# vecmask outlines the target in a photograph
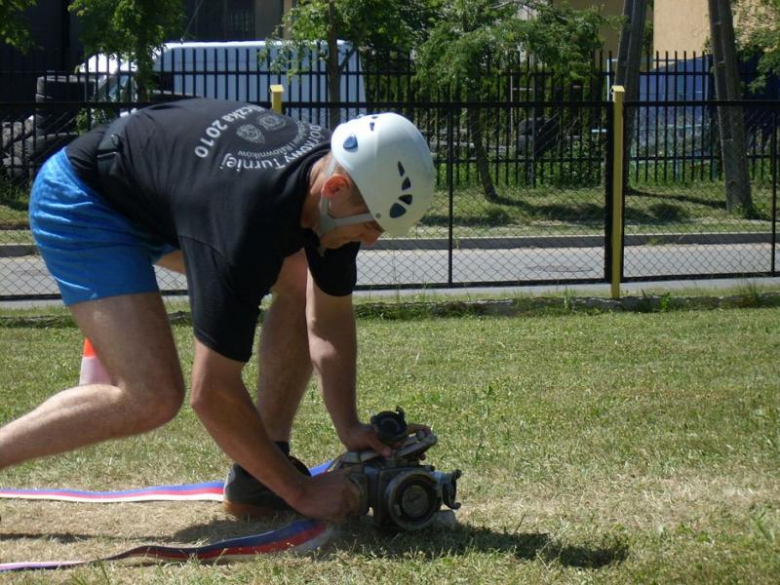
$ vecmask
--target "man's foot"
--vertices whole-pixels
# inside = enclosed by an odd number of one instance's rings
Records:
[[[256,479],[243,468],[237,464],[233,464],[226,479],[223,496],[223,508],[227,513],[240,518],[263,519],[282,511],[292,511],[291,507],[281,498]],[[289,461],[302,473],[307,476],[311,475],[307,467],[298,459],[288,455]]]

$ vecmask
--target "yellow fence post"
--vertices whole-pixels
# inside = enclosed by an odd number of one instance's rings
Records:
[[[270,85],[271,99],[271,104],[272,110],[280,114],[283,114],[282,107],[282,96],[284,89],[282,85]]]
[[[611,239],[612,259],[611,282],[611,297],[618,300],[622,294],[620,290],[623,256],[622,236],[623,232],[623,192],[624,156],[624,104],[625,90],[623,86],[613,86],[613,156],[612,199],[612,226]]]

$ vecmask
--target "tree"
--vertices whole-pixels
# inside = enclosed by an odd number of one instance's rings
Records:
[[[153,77],[153,68],[155,51],[160,49],[165,41],[178,36],[181,31],[183,23],[182,0],[75,0],[70,8],[80,19],[83,31],[81,37],[87,53],[102,53],[118,55],[136,64],[136,81],[139,101],[147,101]]]
[[[24,11],[37,3],[37,0],[6,0],[0,4],[0,39],[7,44],[15,47],[26,53],[34,45],[29,27],[23,16]]]
[[[289,63],[311,49],[313,42],[326,41],[325,61],[328,79],[329,101],[334,104],[341,102],[340,87],[341,74],[353,51],[364,51],[377,48],[394,47],[400,51],[408,51],[420,42],[440,0],[302,0],[285,15],[282,25],[276,30],[272,38],[278,40],[287,39],[277,58],[277,65],[284,64],[291,72],[295,73],[295,62]],[[337,39],[351,42],[352,49],[339,61]],[[340,123],[340,107],[333,105],[330,112],[330,124],[333,128]]]
[[[435,25],[419,50],[418,63],[418,77],[428,88],[447,87],[461,89],[468,105],[466,109],[467,125],[474,144],[478,173],[486,199],[493,202],[497,196],[489,171],[488,159],[484,144],[481,110],[478,104],[488,58],[499,58],[522,51],[534,58],[534,62],[566,78],[579,79],[586,77],[592,70],[593,63],[592,54],[602,46],[598,28],[608,22],[595,7],[585,10],[576,10],[566,5],[556,5],[550,0],[456,0],[443,6]],[[533,11],[530,18],[521,18],[522,9]]]
[[[726,203],[728,211],[752,212],[752,199],[746,154],[747,146],[745,131],[744,114],[741,107],[729,106],[718,106],[718,115],[720,139],[726,190]],[[714,61],[715,94],[719,101],[740,100],[739,79],[732,9],[730,0],[709,0],[709,14]]]
[[[742,55],[758,57],[758,70],[760,74],[752,86],[753,89],[762,89],[771,76],[780,76],[780,0],[753,0],[749,2],[742,0],[734,5],[739,19],[739,28],[737,32],[737,39]]]
[[[624,87],[626,101],[639,101],[639,88],[642,54],[645,42],[646,18],[649,0],[624,0],[623,15],[624,21],[619,39],[618,58],[616,70],[615,84]],[[632,117],[628,117],[624,124],[624,132],[626,137],[632,136],[633,121]],[[624,142],[624,160],[628,160],[628,156],[630,152],[631,141],[628,137]],[[625,164],[623,170],[623,181],[626,186],[629,173],[629,165]]]

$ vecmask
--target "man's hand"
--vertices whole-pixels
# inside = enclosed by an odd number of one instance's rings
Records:
[[[371,425],[358,423],[350,427],[339,432],[340,439],[348,451],[358,451],[368,449],[372,449],[384,457],[392,457],[392,452],[394,447],[398,447],[403,440],[397,444],[388,446],[380,440],[377,432]],[[421,430],[426,435],[431,434],[431,429],[425,425],[411,423],[407,425],[408,435],[412,435]]]
[[[348,477],[348,470],[328,472],[307,479],[303,497],[291,504],[298,512],[307,517],[335,522],[340,522],[349,516],[358,514],[360,506],[360,490]]]

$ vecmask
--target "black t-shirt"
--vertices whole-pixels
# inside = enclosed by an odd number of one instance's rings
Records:
[[[309,172],[313,164],[329,151],[329,132],[322,127],[306,124],[251,104],[201,99],[191,99],[152,106],[135,112],[121,134],[122,150],[116,155],[108,176],[99,176],[95,154],[106,127],[98,128],[70,143],[66,152],[77,173],[120,213],[149,233],[182,250],[184,254],[195,333],[199,341],[228,358],[243,361],[249,360],[261,301],[277,278],[284,258],[304,247],[313,277],[321,289],[334,297],[350,294],[355,286],[357,243],[320,253],[317,235],[300,227],[300,215],[309,187]]]

